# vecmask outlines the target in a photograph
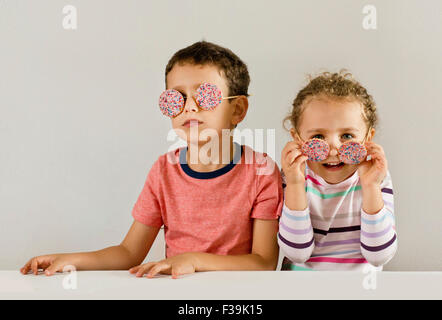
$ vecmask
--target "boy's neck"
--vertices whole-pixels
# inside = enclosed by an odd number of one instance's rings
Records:
[[[229,141],[225,141],[224,144],[227,142],[228,145],[224,145],[224,148],[221,140],[219,141],[217,150],[213,148],[214,143],[210,148],[210,143],[206,145],[206,143],[188,143],[188,150],[186,154],[186,161],[189,167],[193,170],[199,172],[211,172],[219,169],[225,166],[231,162],[234,158],[235,148],[234,149],[233,137],[230,137]]]

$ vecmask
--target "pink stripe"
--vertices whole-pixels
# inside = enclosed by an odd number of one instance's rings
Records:
[[[321,183],[314,178],[309,175],[306,175],[305,179],[309,179],[314,183],[317,185],[321,185]]]
[[[351,259],[347,258],[340,258],[320,257],[312,257],[314,258],[310,258],[307,262],[321,262],[340,263],[367,263],[366,259],[360,258]]]

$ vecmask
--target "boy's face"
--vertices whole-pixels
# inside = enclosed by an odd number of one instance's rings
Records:
[[[362,114],[362,107],[360,103],[356,101],[339,101],[327,99],[320,99],[314,98],[307,103],[299,121],[299,134],[303,141],[306,141],[313,138],[323,139],[330,145],[330,152],[328,158],[319,162],[308,161],[308,165],[312,170],[323,178],[327,182],[332,184],[341,182],[353,174],[357,169],[359,165],[351,164],[345,164],[339,160],[338,150],[341,145],[349,140],[356,141],[361,143],[372,139],[375,130],[373,129],[367,134],[367,125],[364,120]],[[296,134],[292,131],[293,138],[296,139]],[[368,138],[364,141],[366,134]]]
[[[167,75],[166,80],[166,89],[174,89],[180,92],[186,101],[182,112],[171,120],[173,127],[181,138],[188,142],[199,143],[205,143],[207,139],[199,135],[203,131],[216,133],[221,140],[223,129],[233,129],[234,125],[243,120],[238,118],[235,111],[236,107],[235,99],[229,100],[223,100],[214,110],[201,110],[195,100],[196,91],[201,84],[206,83],[214,84],[221,90],[223,97],[228,97],[228,89],[226,81],[216,66],[210,65],[196,65],[190,63],[176,64]],[[192,135],[189,134],[192,129]],[[197,135],[197,141],[194,136]]]

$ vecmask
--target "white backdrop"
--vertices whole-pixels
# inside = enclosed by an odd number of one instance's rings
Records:
[[[230,48],[247,63],[251,77],[249,113],[239,129],[249,128],[276,129],[276,162],[280,164],[279,154],[290,136],[282,129],[282,122],[297,92],[305,83],[305,74],[328,70],[349,69],[373,95],[379,107],[380,124],[376,140],[386,151],[394,186],[399,250],[384,270],[442,270],[442,253],[440,185],[441,90],[442,1],[382,1],[378,0],[312,1],[259,1],[255,0],[191,1],[42,0],[37,1],[0,0],[0,269],[17,269],[33,256],[50,253],[85,251],[95,250],[120,243],[132,222],[131,211],[153,162],[172,145],[166,138],[171,123],[158,111],[157,100],[164,87],[165,64],[175,51],[203,39]],[[77,10],[77,30],[65,30],[62,25],[64,5],[73,5]],[[375,5],[377,29],[368,31],[362,27],[365,4]],[[147,259],[161,259],[164,255],[164,241],[161,233]]]

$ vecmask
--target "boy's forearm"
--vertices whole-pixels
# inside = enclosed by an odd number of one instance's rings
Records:
[[[382,196],[381,187],[378,185],[363,185],[362,188],[362,207],[364,211],[368,214],[375,214],[379,212],[383,207],[384,206],[384,202]]]
[[[287,184],[285,191],[284,197],[285,199],[285,205],[291,210],[302,211],[306,209],[308,204],[307,201],[307,197],[305,189],[305,184],[297,184],[293,185]]]
[[[194,259],[196,271],[217,271],[222,270],[226,271],[253,270],[275,270],[278,262],[278,254],[273,259],[265,259],[257,254],[235,255],[219,255],[199,252],[191,253]]]
[[[71,254],[77,270],[126,270],[140,263],[139,261],[135,261],[134,257],[130,253],[124,246],[119,245],[106,248],[101,250],[90,252],[75,253]]]

